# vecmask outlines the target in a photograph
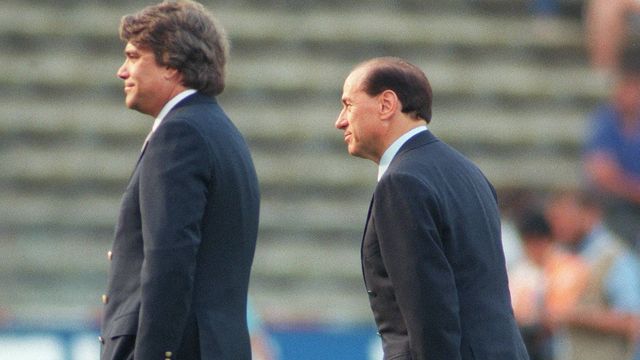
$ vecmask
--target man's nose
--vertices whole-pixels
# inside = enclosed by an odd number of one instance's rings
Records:
[[[128,70],[127,70],[126,66],[126,62],[121,65],[121,66],[117,71],[117,75],[120,79],[124,80],[128,78],[129,76]]]
[[[341,111],[335,123],[335,127],[338,129],[343,129],[347,126],[347,122],[343,115],[343,111],[342,113]]]

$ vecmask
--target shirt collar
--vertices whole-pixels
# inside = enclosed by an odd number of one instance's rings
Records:
[[[386,171],[390,164],[393,159],[402,146],[411,138],[417,134],[427,130],[427,126],[423,125],[412,129],[401,136],[397,139],[386,149],[381,158],[378,169],[378,182]]]
[[[155,120],[151,132],[153,133],[159,126],[166,115],[181,101],[187,97],[197,92],[196,90],[192,89],[188,89],[181,92],[175,96],[165,104],[161,111]]]

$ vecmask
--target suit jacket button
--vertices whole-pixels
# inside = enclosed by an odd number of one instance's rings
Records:
[[[107,253],[107,257],[109,261],[111,261],[113,257],[113,253],[112,251],[108,251]]]
[[[109,298],[106,294],[103,294],[101,298],[103,303],[104,304],[108,304]]]
[[[367,293],[369,297],[374,298],[378,295],[373,291],[371,290],[367,290]]]
[[[165,354],[165,360],[171,360],[171,359],[173,355],[174,354],[170,351],[166,351]]]
[[[102,336],[98,336],[98,340],[101,344],[105,344],[104,338]]]

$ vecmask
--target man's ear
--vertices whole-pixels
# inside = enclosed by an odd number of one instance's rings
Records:
[[[384,90],[379,96],[379,104],[380,114],[382,118],[386,119],[392,117],[398,109],[400,105],[399,100],[395,92],[391,90]]]
[[[168,67],[166,67],[163,76],[165,80],[175,80],[180,83],[182,79],[182,75],[181,72],[174,68]]]

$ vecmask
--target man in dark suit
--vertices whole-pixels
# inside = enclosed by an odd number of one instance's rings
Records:
[[[378,181],[372,200],[362,242],[362,264],[365,285],[384,350],[384,359],[441,360],[471,359],[494,360],[520,360],[528,357],[515,321],[511,306],[501,239],[499,214],[495,190],[478,168],[461,154],[435,137],[426,127],[431,118],[431,89],[425,74],[417,67],[397,58],[377,58],[358,65],[345,80],[342,99],[343,107],[335,125],[344,132],[344,139],[351,155],[369,159],[379,164]]]
[[[153,128],[144,144],[137,164],[123,197],[113,246],[107,257],[111,260],[101,336],[101,360],[207,359],[246,360],[251,358],[246,318],[247,290],[257,234],[259,210],[259,189],[253,163],[244,139],[216,102],[215,96],[223,91],[227,44],[223,30],[200,4],[188,1],[157,4],[122,19],[119,36],[126,42],[124,63],[117,74],[123,80],[127,107],[155,117]]]

